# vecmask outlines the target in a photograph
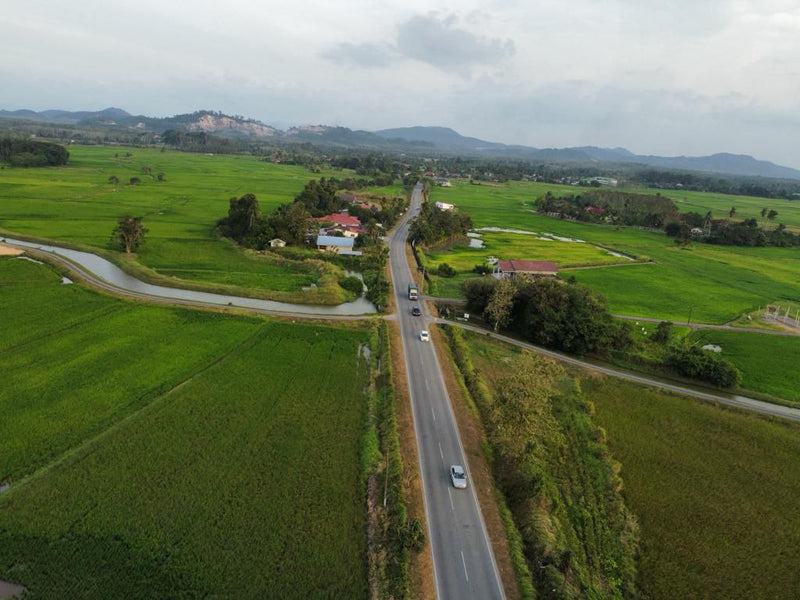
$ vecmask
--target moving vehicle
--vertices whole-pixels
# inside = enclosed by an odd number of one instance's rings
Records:
[[[421,312],[420,308],[415,306],[415,307],[412,308],[411,312],[412,316],[421,316]]]
[[[420,333],[420,341],[426,342],[430,341],[429,332],[426,330],[422,330]]]
[[[418,300],[418,293],[419,291],[417,286],[413,284],[409,284],[408,289],[408,299],[414,301]]]
[[[450,476],[453,487],[460,489],[464,489],[467,487],[467,483],[466,474],[464,468],[460,465],[451,465],[450,470]]]

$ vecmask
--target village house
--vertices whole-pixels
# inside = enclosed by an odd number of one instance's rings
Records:
[[[454,205],[453,204],[437,201],[435,203],[436,208],[443,211],[448,211],[454,209]]]
[[[510,277],[512,278],[520,274],[554,276],[558,273],[558,267],[555,263],[548,261],[518,260],[498,260],[494,268],[493,276],[497,278]]]
[[[286,242],[283,240],[279,238],[275,238],[269,241],[269,246],[272,248],[282,248],[286,246]]]
[[[321,251],[332,252],[342,255],[348,255],[359,256],[363,253],[354,250],[355,239],[351,237],[324,236],[320,235],[316,240],[317,249]]]

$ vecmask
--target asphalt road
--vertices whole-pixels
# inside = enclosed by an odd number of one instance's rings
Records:
[[[437,598],[486,600],[505,597],[491,546],[471,479],[469,466],[464,453],[452,408],[432,342],[422,342],[419,338],[420,331],[428,328],[429,317],[425,313],[424,303],[409,301],[407,296],[408,286],[412,279],[405,249],[409,221],[418,211],[421,200],[421,185],[415,188],[409,212],[390,238],[390,260],[410,393],[419,457],[429,535],[431,543]],[[452,488],[449,477],[449,467],[453,464],[464,465],[470,483],[466,490]],[[411,310],[416,305],[422,310],[422,316],[412,317]]]

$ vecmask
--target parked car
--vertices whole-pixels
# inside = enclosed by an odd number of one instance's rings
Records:
[[[430,340],[429,333],[427,330],[422,330],[419,337],[420,341],[427,342]]]
[[[450,476],[452,483],[453,487],[460,489],[464,489],[467,487],[467,483],[466,474],[463,467],[459,465],[452,465],[450,468]]]
[[[421,316],[421,312],[420,308],[415,306],[415,307],[412,308],[411,312],[412,316]]]

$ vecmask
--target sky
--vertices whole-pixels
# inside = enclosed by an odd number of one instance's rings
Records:
[[[323,124],[370,130],[417,125],[445,126],[474,137],[541,148],[592,145],[625,148],[638,154],[701,155],[722,152],[742,153],[800,169],[800,0],[492,0],[459,2],[359,0],[328,2],[253,0],[139,0],[135,2],[111,0],[0,0],[0,108],[94,110],[115,106],[137,115],[164,116],[208,109],[255,118],[276,126]]]

